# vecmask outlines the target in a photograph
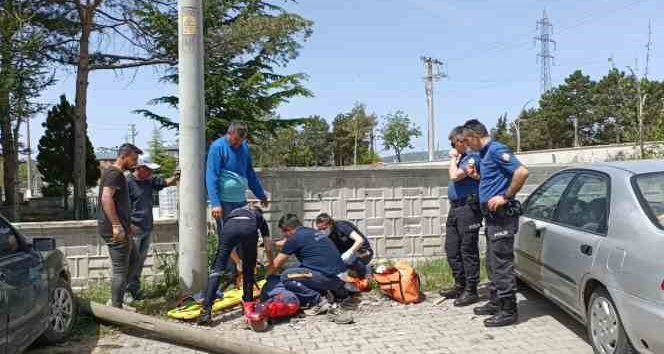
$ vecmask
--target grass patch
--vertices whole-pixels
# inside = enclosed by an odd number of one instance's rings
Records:
[[[454,286],[454,280],[451,269],[446,258],[436,258],[438,259],[433,259],[416,262],[414,266],[420,276],[424,292],[425,291],[434,291],[439,290],[442,288]],[[487,278],[485,264],[485,258],[481,256],[480,263],[480,282],[484,282]]]
[[[442,288],[450,287],[454,285],[454,281],[451,269],[446,258],[439,258],[416,261],[412,266],[420,276],[422,291],[436,291]],[[485,264],[485,258],[481,256],[480,263],[480,282],[486,281],[487,279]],[[377,265],[392,266],[396,263],[392,260],[387,260],[378,263]],[[377,283],[372,282],[372,292],[381,293]]]

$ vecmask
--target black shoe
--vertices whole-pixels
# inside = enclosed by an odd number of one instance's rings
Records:
[[[455,299],[459,297],[462,293],[464,290],[464,286],[456,285],[453,288],[443,289],[439,291],[439,295],[445,298],[450,299]]]
[[[206,325],[210,324],[212,315],[211,312],[211,308],[206,307],[202,307],[201,310],[200,314],[198,318],[197,323],[199,325]]]
[[[462,294],[454,301],[453,305],[457,307],[462,307],[471,305],[476,303],[479,301],[479,297],[476,290],[471,289],[469,290],[464,290]]]
[[[473,311],[475,315],[480,316],[494,315],[498,313],[500,310],[500,306],[497,299],[492,299],[484,305],[477,307],[474,308]]]
[[[516,299],[512,298],[502,298],[501,301],[501,308],[499,312],[493,316],[485,320],[484,323],[485,327],[501,327],[511,325],[517,323],[518,319],[518,315],[517,308]]]

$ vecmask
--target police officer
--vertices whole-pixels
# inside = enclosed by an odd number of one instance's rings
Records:
[[[489,270],[491,299],[486,305],[473,309],[476,315],[493,315],[484,321],[485,327],[497,327],[509,325],[516,323],[518,319],[516,296],[516,279],[514,271],[514,237],[518,229],[518,219],[521,212],[520,204],[516,201],[515,197],[524,184],[528,176],[528,170],[521,164],[508,147],[496,141],[492,140],[485,126],[477,120],[469,120],[464,125],[463,135],[467,145],[472,149],[480,152],[480,165],[481,176],[479,187],[479,197],[483,213],[486,220],[487,252],[487,266]]]
[[[477,286],[479,282],[480,264],[480,259],[478,242],[482,219],[478,197],[479,176],[477,166],[479,162],[479,153],[468,151],[463,136],[463,126],[453,128],[449,135],[450,142],[453,148],[450,153],[448,196],[450,204],[446,225],[446,232],[445,247],[447,258],[455,280],[455,284],[453,288],[440,291],[440,295],[450,299],[455,299],[454,306],[467,306],[478,302]]]

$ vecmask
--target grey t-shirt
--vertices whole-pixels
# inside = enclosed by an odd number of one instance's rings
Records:
[[[166,181],[161,177],[156,176],[143,180],[139,180],[132,174],[130,174],[127,182],[129,187],[129,191],[131,207],[131,223],[139,228],[144,232],[152,231],[153,227],[153,214],[152,210],[153,206],[153,193],[167,187]]]
[[[99,209],[97,218],[98,224],[98,231],[101,236],[106,237],[112,236],[112,223],[104,211],[102,201],[102,195],[104,187],[110,187],[115,189],[113,199],[119,220],[125,231],[129,233],[130,225],[130,207],[128,186],[127,181],[122,171],[115,166],[111,166],[104,170],[101,177],[98,201]]]

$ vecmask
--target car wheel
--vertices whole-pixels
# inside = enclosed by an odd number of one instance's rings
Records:
[[[636,353],[626,334],[615,305],[609,294],[605,289],[600,287],[593,292],[589,301],[587,315],[587,323],[588,335],[594,350],[596,354],[632,354]]]
[[[49,317],[47,330],[43,334],[41,338],[43,342],[50,344],[59,342],[68,337],[71,332],[76,319],[77,311],[74,295],[69,284],[63,279],[59,279],[55,285],[51,290],[49,297]]]

